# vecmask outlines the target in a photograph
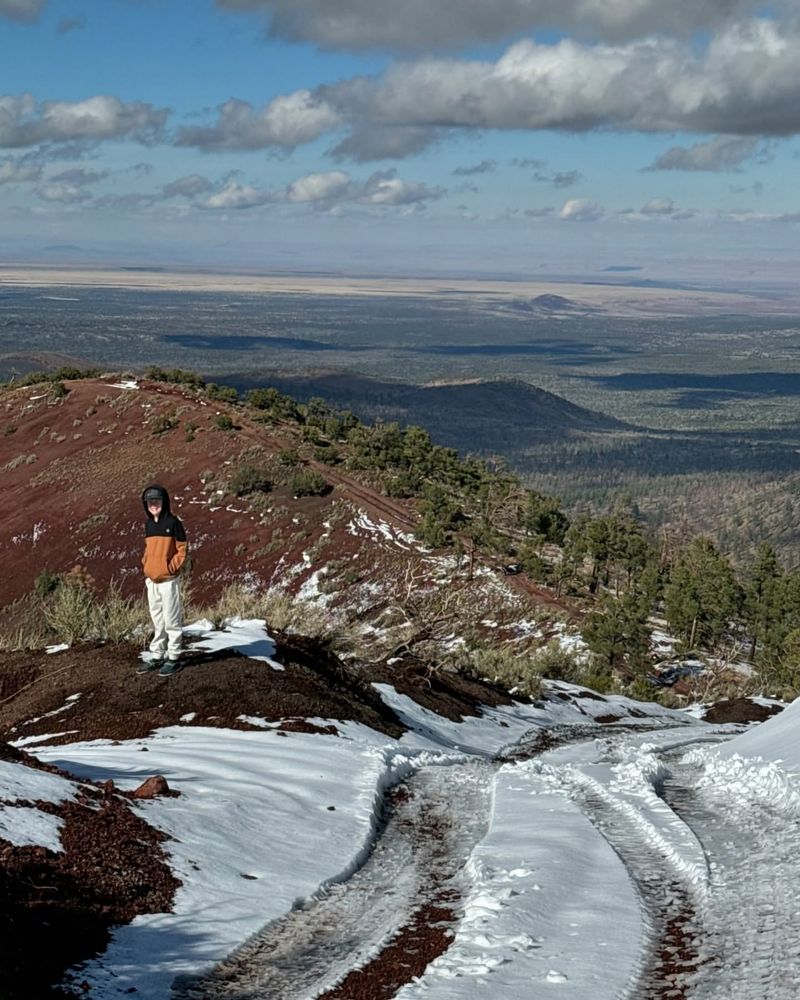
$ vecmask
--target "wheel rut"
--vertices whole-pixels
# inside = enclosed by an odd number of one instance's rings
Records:
[[[364,865],[346,881],[331,884],[262,930],[203,977],[181,978],[173,984],[172,1000],[255,1000],[272,996],[288,1000],[388,1000],[449,948],[470,887],[464,865],[489,828],[493,774],[500,764],[523,763],[559,746],[602,738],[597,760],[614,764],[637,752],[627,740],[631,726],[587,724],[532,736],[493,760],[427,765],[388,793],[373,847]],[[786,841],[779,853],[781,864],[800,875],[800,831],[795,820],[755,805],[727,813],[698,785],[696,764],[684,763],[693,741],[690,737],[680,748],[654,752],[664,764],[664,776],[649,790],[662,818],[649,825],[631,802],[631,789],[601,783],[573,766],[548,766],[549,781],[577,804],[621,860],[639,896],[644,930],[640,966],[624,997],[629,1000],[796,1000],[800,991],[800,930],[777,934],[781,926],[797,927],[800,911],[789,885],[780,885],[772,869],[777,837]],[[664,823],[678,827],[695,845],[693,867],[684,862],[658,829]]]
[[[210,1000],[214,998],[303,1000],[318,997],[340,1000],[389,997],[449,946],[451,930],[465,885],[458,877],[472,850],[488,829],[492,770],[483,762],[423,768],[389,793],[379,834],[365,864],[345,882],[328,885],[321,893],[267,926],[203,978],[177,980],[173,986],[173,1000]]]

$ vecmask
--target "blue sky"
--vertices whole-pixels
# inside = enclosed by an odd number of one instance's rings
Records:
[[[0,211],[5,257],[52,259],[52,245],[75,244],[84,259],[195,263],[212,266],[424,273],[591,275],[613,266],[639,266],[646,277],[714,277],[738,282],[746,273],[764,282],[796,261],[800,231],[800,72],[800,15],[793,0],[768,6],[748,0],[403,0],[12,0],[0,0]]]

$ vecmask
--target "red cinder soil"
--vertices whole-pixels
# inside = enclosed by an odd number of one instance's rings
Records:
[[[112,928],[142,913],[170,911],[178,882],[167,865],[162,845],[166,837],[132,812],[127,798],[111,790],[102,791],[85,783],[79,802],[38,803],[39,808],[63,818],[61,833],[63,851],[56,853],[39,846],[19,847],[0,839],[0,985],[2,1000],[30,1000],[67,994],[53,989],[71,966],[106,949]],[[10,757],[5,748],[1,756]]]
[[[192,562],[192,596],[196,601],[215,600],[226,583],[248,577],[268,583],[315,545],[347,560],[359,553],[359,542],[346,527],[357,509],[409,531],[417,524],[412,503],[389,499],[343,472],[306,459],[305,466],[318,469],[334,488],[326,497],[294,497],[287,486],[278,484],[265,500],[271,511],[251,509],[250,501],[222,491],[240,464],[267,461],[281,451],[299,449],[296,426],[270,427],[254,419],[252,410],[207,401],[179,386],[143,382],[137,390],[114,388],[115,377],[67,382],[68,396],[53,401],[46,386],[27,386],[0,396],[0,420],[7,431],[0,436],[0,500],[4,514],[0,527],[0,552],[15,571],[0,576],[0,608],[29,593],[42,569],[60,573],[81,564],[103,590],[113,577],[128,595],[143,590],[140,562],[145,517],[140,498],[143,487],[154,481],[165,485],[173,498],[172,509],[186,524]],[[236,429],[222,431],[215,425],[218,414],[230,415]],[[176,426],[159,433],[156,429],[169,417]],[[305,576],[298,573],[292,583],[299,587]]]
[[[258,728],[240,720],[240,715],[272,720],[290,730],[307,727],[306,718],[354,719],[394,737],[405,730],[368,682],[329,652],[299,638],[279,642],[277,658],[286,668],[280,672],[269,665],[228,651],[193,661],[189,650],[187,664],[179,673],[164,679],[156,673],[140,675],[134,671],[139,663],[138,649],[132,646],[77,646],[57,654],[35,653],[0,653],[0,739],[13,740],[50,733],[47,743],[53,745],[100,738],[124,740],[143,737],[162,726],[188,724],[180,720],[194,712],[190,725],[242,729]]]

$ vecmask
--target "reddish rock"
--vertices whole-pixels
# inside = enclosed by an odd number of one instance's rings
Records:
[[[134,799],[152,799],[161,795],[169,795],[171,791],[165,778],[161,775],[155,775],[145,780],[132,794]]]

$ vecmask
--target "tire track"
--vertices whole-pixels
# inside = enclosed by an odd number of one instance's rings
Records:
[[[422,969],[404,962],[390,951],[393,942],[426,937],[430,925],[453,922],[464,888],[458,876],[476,843],[484,836],[489,822],[491,769],[482,763],[429,767],[419,771],[390,794],[378,835],[368,860],[347,882],[330,885],[316,896],[264,928],[205,977],[175,980],[172,996],[177,1000],[260,1000],[265,997],[300,1000],[323,996],[330,998],[391,996],[449,946],[449,935],[439,932],[439,951],[426,949]],[[381,963],[382,990],[369,966],[379,959]],[[369,993],[360,992],[364,977],[371,983]]]

